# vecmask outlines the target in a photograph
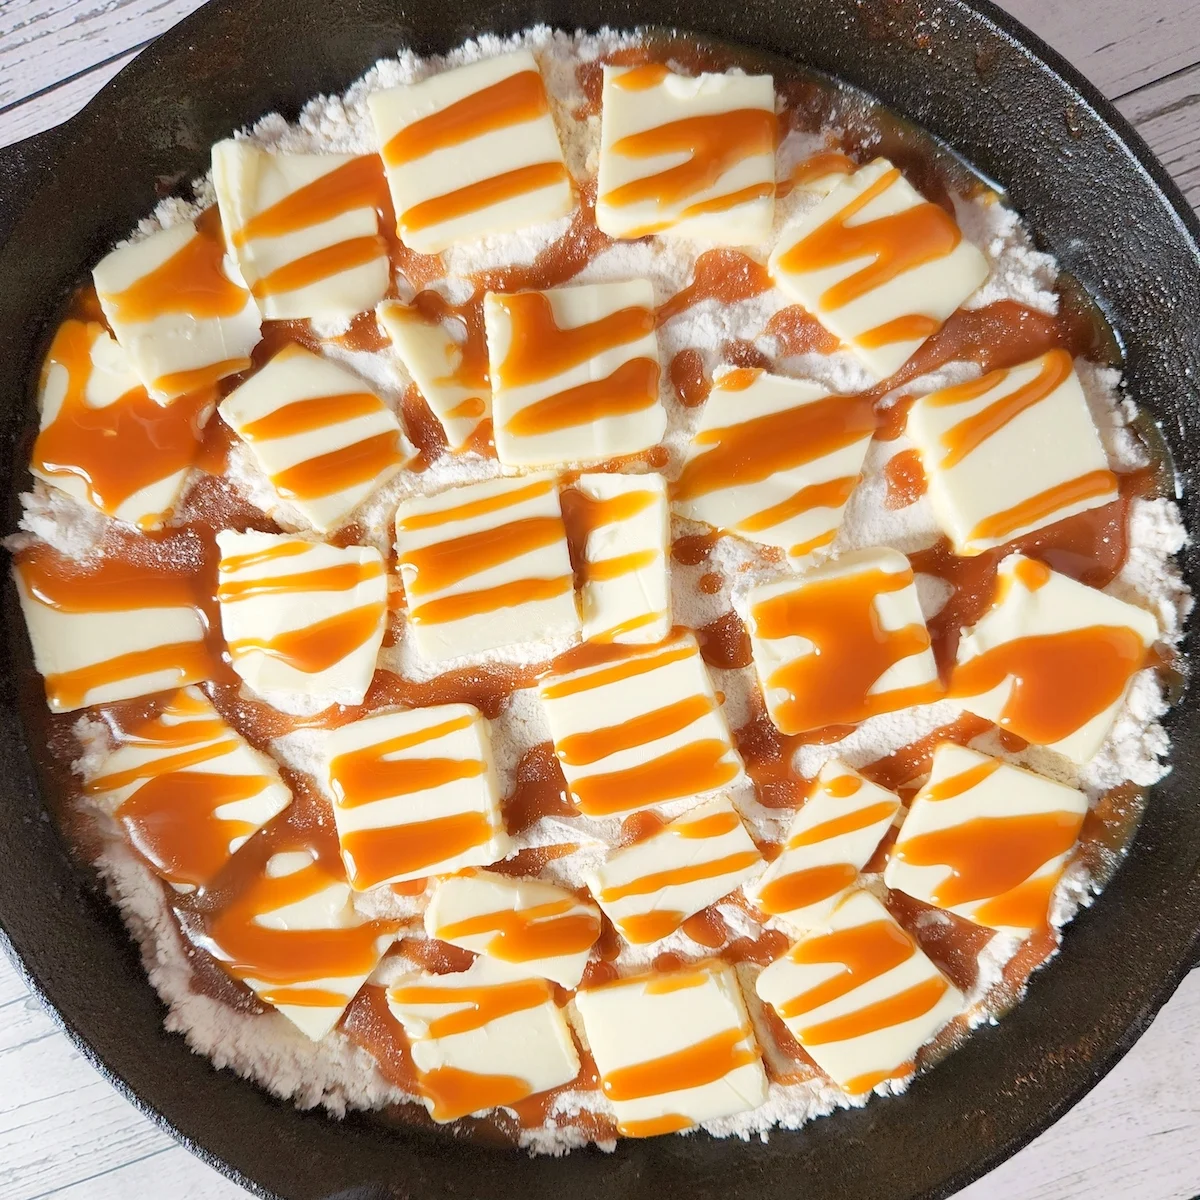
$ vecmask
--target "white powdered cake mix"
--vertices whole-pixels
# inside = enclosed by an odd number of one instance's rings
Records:
[[[97,864],[141,949],[150,979],[169,1008],[167,1027],[183,1034],[194,1049],[303,1107],[322,1105],[335,1114],[410,1099],[385,1080],[369,1055],[338,1030],[314,1044],[278,1013],[245,1013],[192,989],[191,949],[172,914],[164,886],[129,848],[107,815],[96,814],[109,836]],[[377,149],[366,107],[368,93],[523,46],[536,54],[549,90],[569,169],[579,183],[596,176],[600,117],[575,117],[585,100],[577,80],[576,63],[605,57],[636,39],[617,33],[571,36],[539,27],[508,41],[485,36],[442,58],[422,59],[408,52],[379,63],[341,97],[320,97],[306,106],[294,124],[272,114],[239,135],[269,150],[366,153]],[[662,363],[687,346],[700,350],[710,373],[728,340],[748,341],[777,363],[776,369],[845,394],[863,390],[873,382],[849,351],[779,359],[776,340],[763,332],[768,319],[790,301],[774,289],[737,304],[701,301],[659,330]],[[1010,754],[997,742],[987,750],[1082,787],[1093,802],[1117,784],[1150,785],[1163,776],[1169,741],[1159,722],[1168,705],[1155,670],[1141,671],[1101,751],[1078,771],[1044,749]],[[1175,504],[1166,499],[1136,499],[1131,503],[1128,558],[1109,592],[1153,611],[1167,646],[1178,643],[1191,600],[1173,560],[1187,539]],[[990,276],[966,307],[1010,300],[1051,314],[1057,310],[1055,261],[1034,248],[1018,216],[990,196],[956,201],[958,224],[989,260]],[[885,464],[912,444],[902,438],[874,442],[833,551],[888,544],[907,554],[931,546],[941,536],[927,497],[897,511],[885,507]],[[697,629],[727,613],[753,583],[779,575],[781,567],[749,543],[725,537],[699,567],[671,563],[675,621]],[[952,721],[962,710],[950,700],[870,719],[839,743],[802,746],[794,765],[808,779],[834,754],[853,767],[869,763]],[[701,245],[651,238],[618,245],[596,256],[574,282],[649,278],[659,304],[688,284]],[[389,556],[395,507],[405,497],[500,474],[500,465],[477,455],[444,456],[421,474],[403,472],[352,515],[368,541]],[[763,1136],[774,1126],[790,1128],[855,1101],[826,1080],[771,1086],[765,1103],[752,1111],[703,1126],[716,1135]],[[470,272],[530,262],[571,223],[568,218],[446,251],[447,278],[434,284],[453,303],[471,295]],[[79,559],[94,551],[108,520],[40,482],[24,499],[23,530]],[[1141,441],[1130,428],[1137,408],[1122,392],[1118,372],[1081,361],[1076,364],[1113,469],[1128,470],[1148,461]],[[517,838],[517,849],[571,841],[580,849],[547,865],[543,877],[577,887],[617,835],[619,819],[541,820]],[[494,747],[506,791],[512,788],[521,755],[550,736],[534,692],[522,690],[493,724]],[[488,661],[541,662],[566,646],[541,643],[435,666],[423,660],[407,635],[381,658],[381,665],[419,681],[450,667]],[[392,351],[356,352],[330,344],[322,350],[358,373],[397,408],[411,379]],[[243,498],[267,512],[284,530],[306,527],[238,445],[232,454],[229,483]],[[966,1015],[968,1025],[991,1019],[986,997],[1019,943],[999,933],[985,947]],[[667,476],[676,473],[701,411],[680,405],[664,370],[661,397],[669,415]],[[712,672],[731,729],[746,723],[756,686],[752,668]],[[762,807],[748,782],[730,795],[758,840],[779,841],[792,814]],[[401,917],[421,937],[420,901],[381,888],[354,898],[366,915]],[[631,973],[665,952],[699,960],[705,951],[680,931],[646,949],[624,945],[615,966]],[[134,239],[190,218],[214,199],[208,180],[196,183],[196,203],[167,199],[138,227]],[[317,736],[302,728],[275,741],[271,751],[289,767],[321,777]],[[1073,868],[1059,885],[1052,910],[1055,924],[1063,924],[1094,895],[1086,870]],[[532,1152],[561,1153],[587,1140],[581,1129],[550,1122],[521,1138]],[[76,770],[86,778],[93,770],[108,736],[106,725],[85,717],[76,725],[83,749]],[[792,132],[779,145],[779,176],[825,144],[824,138]],[[953,363],[904,387],[906,396],[978,376],[971,363]],[[927,619],[945,604],[949,588],[938,579],[920,574],[916,582]],[[735,936],[756,937],[763,930],[742,906],[724,902],[719,910]],[[608,1108],[600,1093],[566,1093],[556,1100],[555,1114]],[[816,197],[798,187],[778,204],[776,230]],[[716,571],[723,577],[720,591],[700,591],[700,576]],[[397,975],[405,964],[390,956],[375,981]],[[676,519],[674,537],[704,530]],[[679,801],[663,811],[670,818],[688,806]],[[316,331],[330,338],[342,330],[332,324]],[[769,245],[748,251],[765,262]],[[881,876],[866,881],[882,894]]]

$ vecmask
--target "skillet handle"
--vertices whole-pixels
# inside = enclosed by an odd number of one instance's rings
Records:
[[[60,144],[66,138],[67,122],[0,148],[0,247],[5,243],[26,211],[33,195],[56,161]]]

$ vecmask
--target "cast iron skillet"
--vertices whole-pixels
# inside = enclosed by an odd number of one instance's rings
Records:
[[[1200,474],[1200,338],[1200,226],[1166,173],[1116,111],[1060,58],[984,0],[754,0],[696,5],[679,0],[437,0],[215,0],[147,49],[67,125],[0,153],[0,406],[14,478],[0,480],[12,529],[28,448],[18,438],[32,411],[31,384],[55,307],[72,281],[170,190],[204,170],[211,143],[267,110],[290,112],[319,91],[340,91],[376,59],[409,44],[422,53],[444,51],[480,31],[509,32],[539,21],[559,26],[676,26],[786,55],[861,86],[950,143],[979,169],[1007,186],[1016,206],[1107,311],[1125,343],[1131,392],[1160,419],[1185,483]],[[1175,771],[1155,790],[1136,845],[1098,906],[1072,924],[1061,958],[1034,978],[1027,1003],[914,1084],[906,1097],[839,1114],[761,1145],[694,1137],[622,1142],[612,1156],[590,1151],[555,1160],[468,1146],[354,1116],[343,1122],[296,1110],[197,1056],[162,1029],[163,1011],[113,910],[70,861],[41,804],[19,708],[41,700],[12,586],[4,595],[5,661],[0,695],[0,941],[81,1050],[126,1096],[208,1162],[263,1197],[520,1197],[530,1200],[634,1200],[662,1196],[775,1199],[798,1193],[817,1200],[947,1196],[1016,1151],[1081,1097],[1130,1047],[1188,969],[1200,923],[1200,799],[1189,780],[1200,749],[1200,705],[1189,701],[1172,714]],[[1188,526],[1200,529],[1196,495],[1183,491]],[[1194,588],[1200,555],[1185,557]]]

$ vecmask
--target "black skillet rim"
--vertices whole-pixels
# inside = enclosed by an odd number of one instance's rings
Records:
[[[947,7],[982,18],[1003,41],[1030,58],[1057,83],[1064,84],[1117,140],[1152,184],[1159,202],[1171,211],[1192,258],[1200,258],[1200,222],[1168,175],[1139,136],[1112,105],[1067,62],[1014,19],[986,0],[951,0]],[[930,1198],[945,1197],[986,1173],[1036,1137],[1093,1087],[1124,1056],[1176,988],[1195,958],[1195,944],[1191,953],[1180,955],[1174,969],[1166,973],[1138,1012],[1088,1073],[1037,1117],[993,1147],[991,1151],[920,1194]],[[14,963],[23,980],[87,1060],[138,1109],[205,1162],[256,1195],[270,1198],[277,1195],[189,1136],[184,1127],[195,1123],[188,1119],[172,1120],[140,1096],[111,1063],[86,1041],[71,1018],[52,1002],[44,985],[26,967],[4,929],[0,927],[0,946]],[[209,3],[163,34],[89,103],[87,112],[101,107],[143,73],[153,72],[161,56],[182,51],[194,35],[220,17],[221,3]],[[0,151],[0,185],[10,180],[20,181],[23,170],[35,176],[53,165],[58,141],[66,136],[78,118],[73,118],[65,124]],[[370,1186],[353,1196],[410,1195],[409,1191],[376,1190]],[[887,9],[890,0],[878,0],[876,7]]]

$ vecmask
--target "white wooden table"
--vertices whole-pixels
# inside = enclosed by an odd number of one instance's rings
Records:
[[[142,1200],[229,1200],[246,1194],[186,1152],[132,1108],[93,1071],[27,993],[12,968],[0,958],[0,1200]],[[1200,1190],[1200,970],[1189,977],[1130,1055],[1078,1107],[1016,1157],[959,1195],[959,1200],[1191,1200]],[[1137,126],[1194,203],[1200,208],[1200,0],[999,0],[1088,75]],[[0,0],[0,146],[48,128],[76,111],[148,42],[198,6],[200,0]]]

